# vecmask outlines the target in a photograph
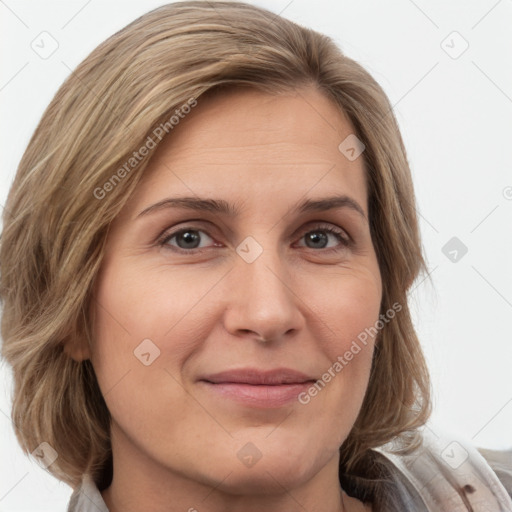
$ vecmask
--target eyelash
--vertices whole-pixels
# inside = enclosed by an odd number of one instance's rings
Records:
[[[338,252],[344,249],[352,247],[353,241],[344,230],[334,228],[331,225],[319,224],[302,232],[300,239],[306,235],[306,234],[318,231],[322,231],[335,236],[340,243],[341,247],[328,248],[324,249],[324,248],[317,249],[305,247],[306,249],[310,249],[315,252],[321,251],[326,252]],[[180,254],[199,254],[212,248],[212,246],[204,248],[184,249],[174,246],[169,245],[168,242],[177,236],[188,231],[192,231],[201,232],[207,234],[210,238],[214,239],[206,230],[196,227],[188,226],[170,233],[165,233],[158,239],[157,244],[162,247]]]

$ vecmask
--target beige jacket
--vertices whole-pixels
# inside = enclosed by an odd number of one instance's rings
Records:
[[[399,512],[512,512],[512,449],[504,451],[495,451],[476,448],[468,442],[436,429],[436,433],[426,427],[422,432],[423,446],[410,455],[395,455],[390,450],[397,445],[394,441],[376,449],[386,458],[393,481],[393,486],[398,489],[401,502]],[[98,489],[89,477],[84,476],[81,487],[74,491],[69,503],[68,512],[109,512]],[[395,512],[399,511],[374,507],[380,510]]]

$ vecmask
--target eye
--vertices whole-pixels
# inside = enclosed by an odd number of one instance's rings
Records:
[[[213,242],[213,240],[205,231],[188,227],[180,230],[174,233],[164,235],[164,238],[159,243],[163,246],[170,246],[179,250],[188,251],[186,250],[201,249],[208,246],[208,241]]]
[[[302,235],[301,239],[305,239],[305,244],[298,244],[301,246],[305,246],[312,249],[322,249],[335,250],[347,247],[351,242],[347,234],[342,230],[329,225],[319,225],[314,228],[309,230]]]
[[[203,230],[189,226],[170,233],[165,233],[157,243],[161,246],[185,254],[201,252],[211,247],[223,247]],[[310,249],[319,249],[329,251],[336,251],[344,249],[351,245],[351,239],[345,231],[329,224],[327,225],[318,225],[303,232],[301,239],[305,242],[297,244],[300,247],[306,247]]]

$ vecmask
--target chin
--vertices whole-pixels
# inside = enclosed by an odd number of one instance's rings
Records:
[[[258,493],[265,494],[282,493],[283,488],[289,489],[303,484],[313,477],[324,461],[317,461],[317,455],[297,445],[291,446],[279,443],[278,448],[274,448],[271,443],[260,442],[261,453],[255,455],[260,457],[257,461],[253,460],[251,464],[244,464],[245,453],[250,454],[254,447],[249,443],[237,452],[235,460],[230,460],[225,474],[230,474],[224,483],[241,493]]]
[[[219,490],[235,495],[249,495],[253,494],[261,496],[266,495],[282,494],[283,488],[287,489],[291,489],[305,483],[309,479],[314,476],[315,469],[310,463],[304,471],[297,471],[297,466],[293,459],[279,460],[274,456],[270,461],[268,456],[265,463],[262,458],[256,465],[251,468],[247,468],[236,465],[231,468],[231,472],[219,487]],[[215,471],[215,477],[218,483],[219,474]]]

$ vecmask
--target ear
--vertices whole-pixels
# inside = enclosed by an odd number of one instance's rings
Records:
[[[63,341],[63,350],[69,357],[78,362],[81,362],[91,358],[90,348],[87,342],[84,337],[70,336]]]

